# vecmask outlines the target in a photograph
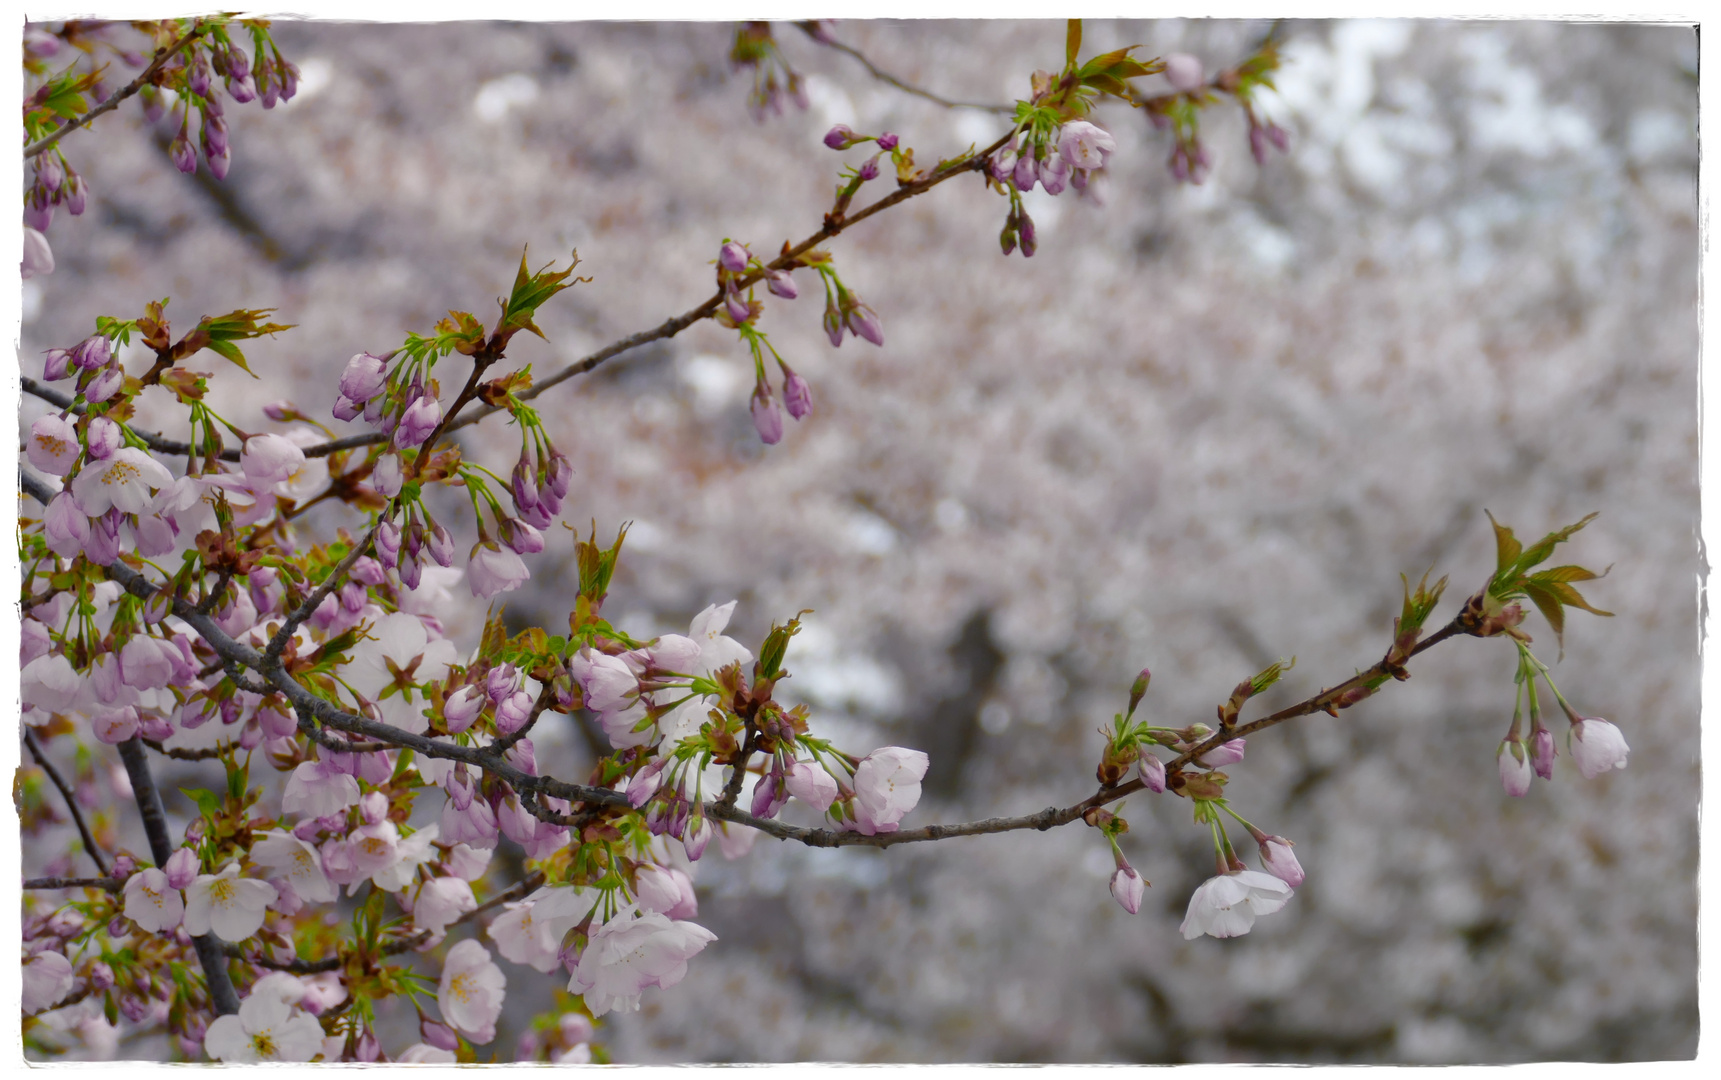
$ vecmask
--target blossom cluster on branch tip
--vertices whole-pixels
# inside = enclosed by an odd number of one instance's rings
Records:
[[[129,32],[146,40],[127,39],[128,28],[122,23],[68,22],[57,29],[39,24],[25,27],[24,69],[34,84],[24,98],[24,124],[27,143],[33,143],[27,163],[31,178],[24,194],[23,278],[52,273],[55,261],[46,234],[59,207],[74,217],[85,213],[91,188],[67,157],[63,136],[97,106],[136,91],[146,120],[155,125],[171,114],[169,128],[178,130],[167,142],[169,158],[181,172],[195,173],[199,147],[210,172],[218,180],[225,179],[233,159],[225,110],[215,84],[218,77],[227,98],[238,105],[255,101],[267,110],[296,96],[300,70],[281,55],[264,20],[205,17],[130,24]],[[146,81],[110,91],[104,53],[148,77]],[[190,136],[193,112],[199,117],[196,148]]]

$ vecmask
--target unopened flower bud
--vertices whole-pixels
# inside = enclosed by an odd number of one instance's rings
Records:
[[[1139,774],[1143,782],[1148,789],[1156,793],[1163,793],[1166,789],[1166,771],[1162,760],[1157,756],[1151,753],[1142,753],[1139,764]]]
[[[163,868],[166,874],[168,886],[175,889],[185,889],[196,879],[201,867],[196,853],[190,847],[181,847],[170,856]]]
[[[813,409],[809,383],[797,373],[785,367],[784,403],[789,415],[798,421],[810,414]]]
[[[772,294],[784,299],[792,300],[798,297],[798,290],[790,276],[789,272],[785,270],[768,271],[766,277],[767,287]]]
[[[897,147],[899,138],[896,134],[887,132],[878,136],[877,143],[880,148],[885,151],[892,151]]]
[[[184,127],[171,142],[169,146],[170,157],[175,166],[183,173],[190,174],[195,173],[197,168],[196,153]]]
[[[454,1051],[458,1049],[459,1039],[455,1032],[445,1024],[426,1018],[421,1020],[420,1028],[422,1040],[429,1045],[447,1051]]]
[[[828,131],[824,137],[823,141],[826,146],[834,150],[846,150],[857,142],[863,140],[848,125],[838,124]]]
[[[1148,689],[1151,677],[1150,670],[1143,668],[1132,685],[1128,702],[1127,714],[1132,717]]]
[[[1202,62],[1198,58],[1186,53],[1176,53],[1165,57],[1164,75],[1173,88],[1182,93],[1188,93],[1199,89],[1205,80]]]
[[[751,399],[750,410],[755,428],[762,442],[768,445],[774,445],[781,440],[784,428],[781,409],[765,384],[759,383]]]
[[[722,268],[732,273],[741,273],[745,271],[750,260],[750,256],[746,248],[742,245],[733,241],[728,241],[721,246],[718,261]]]

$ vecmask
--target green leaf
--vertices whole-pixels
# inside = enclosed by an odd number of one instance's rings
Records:
[[[1531,580],[1541,582],[1561,582],[1580,581],[1597,579],[1601,576],[1585,568],[1573,565],[1552,568],[1532,575]]]
[[[228,360],[255,378],[260,378],[250,368],[241,350],[230,342],[219,340],[210,340],[205,347]]]
[[[1105,93],[1120,97],[1126,97],[1128,93],[1128,86],[1121,81],[1108,73],[1100,73],[1087,76],[1082,79],[1082,84]]]
[[[1547,620],[1554,631],[1557,639],[1563,641],[1564,615],[1560,598],[1549,589],[1533,582],[1525,585],[1525,593]]]
[[[590,280],[585,278],[569,279],[579,262],[577,252],[573,253],[569,266],[561,271],[553,271],[553,261],[536,273],[529,272],[524,251],[521,262],[509,299],[503,303],[503,317],[497,333],[505,339],[519,330],[528,330],[542,338],[546,337],[533,321],[538,308],[553,296],[577,283]]]
[[[1073,67],[1080,50],[1083,35],[1082,20],[1078,19],[1069,19],[1067,23],[1066,40],[1066,66]]]
[[[1260,694],[1277,682],[1285,672],[1294,668],[1296,661],[1294,656],[1288,661],[1277,661],[1250,679],[1253,694]]]
[[[223,802],[220,797],[209,791],[202,789],[191,789],[179,788],[180,792],[195,803],[204,817],[212,817],[219,812]]]
[[[1496,578],[1507,569],[1516,563],[1522,550],[1522,546],[1516,539],[1511,529],[1501,525],[1495,520],[1490,511],[1485,511],[1494,528],[1497,546],[1497,565]]]
[[[1610,616],[1614,613],[1594,608],[1570,585],[1562,582],[1556,582],[1546,585],[1546,590],[1558,597],[1561,603],[1567,606],[1577,607],[1590,613],[1602,616]]]
[[[1585,526],[1599,514],[1593,512],[1576,523],[1550,533],[1522,554],[1517,561],[1518,570],[1524,571],[1545,561],[1556,547]]]

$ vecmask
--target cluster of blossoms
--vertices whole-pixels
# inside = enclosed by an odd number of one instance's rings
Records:
[[[232,161],[226,118],[214,81],[219,77],[227,97],[240,104],[258,101],[266,110],[295,96],[301,76],[297,67],[283,58],[269,34],[267,21],[214,19],[135,23],[132,28],[149,36],[157,50],[175,49],[152,68],[137,93],[147,120],[155,124],[171,113],[176,133],[167,144],[170,158],[181,172],[195,173],[198,159],[190,134],[191,113],[199,114],[198,143],[211,174],[224,180]],[[73,123],[106,95],[102,69],[94,67],[98,45],[132,68],[146,67],[146,56],[111,40],[122,24],[73,22],[52,31],[39,26],[26,29],[25,70],[44,79],[25,97],[24,114],[27,139],[40,140]],[[83,214],[89,195],[88,184],[70,164],[58,143],[41,147],[30,160],[32,178],[24,193],[24,249],[21,274],[26,278],[53,272],[54,260],[46,235],[57,207],[74,216]],[[50,75],[51,64],[70,48],[74,63]],[[89,56],[92,71],[78,72],[79,53]],[[241,34],[251,39],[250,56],[237,39]]]
[[[1199,111],[1217,102],[1216,91],[1231,96],[1243,109],[1247,120],[1250,151],[1258,166],[1265,166],[1270,147],[1286,153],[1289,147],[1289,135],[1281,126],[1260,116],[1258,99],[1260,88],[1272,89],[1272,74],[1279,64],[1275,41],[1269,37],[1254,54],[1238,67],[1221,72],[1210,81],[1201,59],[1182,52],[1165,57],[1163,73],[1172,92],[1143,102],[1154,128],[1172,130],[1176,139],[1167,165],[1176,180],[1200,185],[1211,172],[1212,158],[1199,136]]]
[[[1536,684],[1538,679],[1544,680],[1569,722],[1567,748],[1583,777],[1591,780],[1627,766],[1629,748],[1620,729],[1603,718],[1581,716],[1559,692],[1547,668],[1530,651],[1526,640],[1516,640],[1520,662],[1517,693],[1511,726],[1498,751],[1497,761],[1501,783],[1508,796],[1521,797],[1529,792],[1533,776],[1552,781],[1557,748],[1554,733],[1544,726]],[[1529,747],[1523,740],[1523,706],[1527,697],[1531,719]],[[1521,610],[1506,620],[1511,625],[1522,619]]]

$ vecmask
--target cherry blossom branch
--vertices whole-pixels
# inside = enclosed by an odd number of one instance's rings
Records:
[[[808,37],[819,44],[850,56],[859,61],[876,78],[904,92],[924,99],[947,108],[964,108],[980,110],[1008,116],[1014,110],[1009,106],[951,100],[907,82],[881,69],[858,49],[830,37],[828,32],[811,22],[801,22],[796,24]]]
[[[827,214],[822,228],[769,263],[764,271],[755,270],[736,278],[736,288],[742,290],[764,279],[766,272],[787,269],[800,255],[867,219],[962,174],[982,169],[986,160],[1009,142],[1009,133],[985,149],[952,162],[849,215]],[[712,317],[725,299],[722,289],[703,303],[652,328],[618,340],[590,354],[513,395],[517,400],[530,400],[561,383],[592,370],[615,357],[649,343],[672,338],[701,320]],[[309,458],[384,442],[389,437],[381,432],[369,432],[313,445],[303,450]],[[487,405],[456,420],[451,411],[438,437],[480,422],[506,408]]]
[[[126,99],[138,93],[168,61],[193,40],[209,30],[200,20],[192,29],[165,48],[158,49],[152,62],[132,81],[118,90],[78,120],[63,125],[23,151],[24,160],[28,160],[45,152],[71,131],[87,126],[96,118],[115,109]]]
[[[261,956],[246,956],[238,946],[229,943],[225,947],[228,955],[239,958],[254,966],[303,975],[340,970],[345,964],[345,957],[340,955],[312,961],[297,959],[283,961]],[[534,871],[522,880],[510,886],[447,924],[449,928],[471,922],[484,913],[512,900],[518,900],[545,883],[544,874]],[[396,955],[416,948],[429,940],[432,932],[427,928],[402,938],[398,938],[385,943],[381,951],[384,956]]]
[[[201,451],[186,442],[166,438],[158,433],[145,431],[128,426],[124,429],[155,452],[171,456],[189,456],[200,455]],[[27,376],[20,379],[22,391],[72,413],[82,415],[87,408],[70,395],[43,385]],[[220,454],[221,460],[237,462],[242,458],[239,449],[224,449]]]
[[[140,740],[135,736],[117,745],[117,749],[130,780],[153,858],[158,867],[165,867],[174,850],[167,828],[164,809],[150,770],[148,759]],[[192,942],[205,976],[211,1004],[218,1015],[230,1015],[238,1013],[239,1001],[226,967],[220,940],[212,933],[192,937]]]
[[[527,774],[487,750],[434,741],[347,712],[303,687],[280,666],[228,636],[210,620],[176,597],[174,610],[220,655],[257,671],[293,702],[303,718],[308,715],[325,725],[430,756],[463,762],[496,775],[520,792],[534,792],[594,805],[626,806],[626,793]],[[868,846],[882,848],[900,844],[1033,829],[1041,832],[1072,823],[1089,811],[1145,789],[1140,779],[1105,788],[1066,808],[1049,807],[1031,815],[989,819],[870,835],[849,831],[801,827],[757,817],[718,800],[704,804],[710,816],[813,847]],[[1384,659],[1366,671],[1276,713],[1244,725],[1223,728],[1167,765],[1170,773],[1219,744],[1316,711],[1336,711],[1355,702],[1342,697],[1372,679],[1403,672],[1403,664],[1393,665]],[[1406,660],[1454,636],[1476,633],[1478,626],[1467,606],[1452,622],[1408,651]],[[140,575],[117,564],[108,568],[109,577],[142,598],[154,592]],[[560,825],[580,820],[535,806],[527,807],[537,817]],[[26,491],[45,502],[46,488],[26,476]]]
[[[84,818],[71,789],[63,777],[47,756],[32,730],[26,725],[24,732],[24,741],[32,756],[61,794],[81,836],[84,847],[102,875],[110,874],[110,869]]]
[[[46,877],[25,879],[21,887],[26,890],[61,890],[79,888],[93,888],[108,891],[118,891],[124,887],[124,881],[110,876],[92,878]]]

